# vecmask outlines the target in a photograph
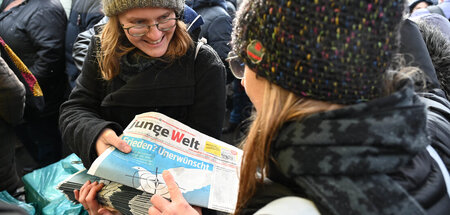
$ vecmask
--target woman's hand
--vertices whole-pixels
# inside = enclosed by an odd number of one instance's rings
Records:
[[[111,146],[113,146],[119,150],[125,153],[127,153],[131,152],[131,148],[125,141],[118,137],[114,130],[113,130],[109,128],[105,128],[101,133],[98,138],[96,144],[96,151],[98,156],[100,156],[105,150]]]
[[[103,188],[104,184],[98,184],[98,182],[93,182],[87,181],[81,188],[80,190],[74,190],[74,194],[77,201],[81,203],[83,205],[84,209],[88,211],[90,215],[95,215],[99,214],[104,215],[113,215],[117,213],[113,213],[107,209],[102,207],[98,202],[96,198],[97,193]]]
[[[158,195],[154,195],[150,200],[153,206],[149,208],[148,213],[150,215],[162,215],[160,214],[174,215],[178,214],[183,215],[201,215],[201,208],[197,207],[193,208],[184,198],[181,193],[173,177],[170,172],[166,170],[163,173],[163,178],[165,182],[169,192],[172,202],[170,202],[162,197]]]

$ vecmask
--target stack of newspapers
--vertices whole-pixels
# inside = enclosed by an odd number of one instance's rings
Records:
[[[79,190],[88,179],[92,182],[96,181],[100,183],[104,183],[105,185],[101,191],[97,194],[97,200],[103,205],[120,212],[125,215],[144,215],[148,214],[148,208],[151,206],[150,199],[153,194],[148,193],[131,187],[94,176],[88,175],[86,170],[81,170],[64,181],[56,187],[65,194],[67,198],[75,203],[78,203],[75,198],[73,191],[75,189]]]
[[[121,152],[112,147],[107,150],[96,159],[89,170],[83,170],[73,175],[58,185],[58,189],[65,193],[68,199],[76,202],[73,192],[74,189],[79,189],[87,180],[100,182],[105,184],[104,188],[98,193],[97,198],[100,203],[112,209],[118,210],[123,214],[147,214],[151,196],[158,194],[170,200],[170,196],[161,174],[165,169],[172,174],[182,194],[189,204],[233,214],[237,199],[240,166],[242,157],[242,150],[201,133],[181,123],[162,114],[153,112],[137,115],[124,131],[122,137],[132,148],[132,152],[127,154]]]

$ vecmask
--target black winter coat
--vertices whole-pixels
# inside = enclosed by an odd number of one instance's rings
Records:
[[[400,171],[392,175],[395,180],[399,183],[427,210],[428,214],[439,215],[446,215],[450,210],[450,199],[447,191],[442,172],[437,163],[431,156],[427,150],[422,150],[413,159],[410,163],[400,169]],[[421,101],[427,105],[427,119],[426,123],[428,135],[431,141],[431,145],[439,155],[448,170],[450,166],[450,103],[445,97],[445,93],[439,89],[435,89],[427,93],[421,93]]]
[[[196,12],[202,16],[204,23],[201,27],[201,31],[198,38],[206,38],[208,43],[218,54],[224,64],[227,65],[228,77],[227,79],[229,83],[233,78],[231,71],[228,68],[228,64],[225,60],[227,56],[231,49],[230,42],[231,42],[232,22],[232,17],[228,13],[227,9],[227,4],[225,0],[196,0],[192,1],[187,1],[186,4],[192,7]]]
[[[191,48],[185,56],[170,64],[159,61],[142,62],[138,64],[130,64],[130,54],[121,59],[121,73],[110,81],[104,81],[101,77],[95,56],[95,52],[97,44],[96,39],[92,39],[83,69],[69,98],[61,107],[60,126],[64,142],[82,159],[85,167],[89,168],[96,157],[95,144],[97,137],[104,128],[112,128],[119,136],[135,115],[151,111],[160,112],[181,122],[201,132],[216,138],[220,138],[225,111],[225,68],[217,55],[212,48],[206,45],[202,46],[194,62],[195,47]]]
[[[231,48],[229,44],[231,40],[232,24],[232,20],[231,16],[227,13],[225,1],[221,0],[212,0],[210,1],[194,1],[193,9],[199,14],[201,15],[205,23],[201,27],[201,32],[199,38],[205,37],[208,41],[208,42],[212,47],[219,55],[222,60],[225,60]]]
[[[65,48],[66,68],[66,72],[69,78],[69,82],[72,88],[75,84],[75,81],[79,74],[78,70],[74,63],[72,55],[73,51],[73,45],[79,33],[80,33],[92,27],[101,20],[104,16],[101,5],[101,0],[73,0],[71,10],[69,17],[65,39]]]
[[[1,6],[0,21],[0,35],[11,48],[31,71],[38,81],[43,91],[45,101],[46,105],[44,109],[44,113],[56,113],[67,93],[67,77],[65,73],[64,44],[64,38],[67,20],[65,12],[59,0],[26,0],[21,4],[8,10],[3,12],[3,9],[14,0],[4,0]]]

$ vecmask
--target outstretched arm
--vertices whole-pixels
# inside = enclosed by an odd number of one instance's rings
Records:
[[[112,145],[124,152],[128,153],[131,149],[126,142],[116,137],[122,133],[123,128],[117,123],[112,121],[108,121],[104,119],[101,109],[101,103],[105,93],[103,80],[100,75],[95,53],[95,49],[96,43],[94,38],[88,50],[88,56],[86,59],[81,75],[76,81],[76,85],[71,94],[69,100],[64,103],[61,107],[60,114],[60,128],[64,142],[70,146],[73,151],[81,158],[85,167],[89,168],[92,163],[98,155],[102,153],[106,148]]]

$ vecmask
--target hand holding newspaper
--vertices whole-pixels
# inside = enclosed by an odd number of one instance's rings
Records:
[[[170,171],[184,197],[190,204],[203,207],[226,212],[233,212],[236,205],[239,179],[238,178],[242,155],[242,151],[235,147],[203,134],[181,123],[162,114],[153,112],[137,115],[124,131],[121,137],[132,147],[132,151],[128,154],[123,153],[111,147],[97,158],[89,170],[88,174],[129,186],[146,192],[150,194],[157,194],[170,199],[168,190],[162,177],[162,172],[166,170]]]

